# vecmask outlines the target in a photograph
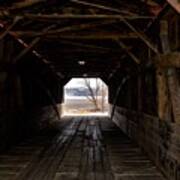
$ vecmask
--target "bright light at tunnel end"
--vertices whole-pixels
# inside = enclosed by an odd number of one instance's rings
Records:
[[[109,114],[108,93],[108,88],[106,84],[99,78],[72,78],[64,87],[64,102],[62,105],[62,116],[108,116]],[[87,77],[87,74],[83,74],[83,77]]]

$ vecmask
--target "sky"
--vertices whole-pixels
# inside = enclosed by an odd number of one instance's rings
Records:
[[[71,87],[75,88],[84,87],[84,79],[82,78],[72,78],[65,86],[65,88],[71,88]],[[92,87],[95,87],[96,83],[96,78],[87,78],[89,79],[90,79],[90,80]],[[100,78],[97,78],[99,82],[100,80],[102,82]]]

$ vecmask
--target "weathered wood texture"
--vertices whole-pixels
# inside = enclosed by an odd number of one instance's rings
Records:
[[[23,92],[22,83],[22,79],[20,78],[20,74],[18,74],[16,67],[12,65],[13,54],[15,50],[14,49],[15,44],[12,39],[8,38],[0,41],[0,65],[4,64],[0,72],[0,143],[0,151],[10,147],[24,138],[36,132],[40,129],[50,126],[50,121],[56,119],[56,115],[52,107],[47,106],[47,107],[37,109],[32,107],[27,109],[25,108],[24,103],[25,100],[24,97],[25,92]],[[60,111],[60,106],[59,109]]]
[[[0,151],[5,148],[9,146],[10,144],[14,144],[20,137],[23,137],[23,130],[25,127],[25,123],[22,118],[24,115],[22,111],[22,105],[23,105],[21,89],[20,79],[18,75],[14,72],[14,68],[13,66],[7,67],[6,65],[11,63],[11,59],[13,55],[14,51],[13,46],[14,48],[14,42],[11,40],[7,38],[8,39],[1,40],[0,43],[0,75],[0,143]]]
[[[120,127],[122,131],[130,137],[130,138],[135,140],[139,145],[148,155],[156,164],[157,166],[164,174],[169,180],[180,180],[180,139],[179,135],[180,125],[166,121],[159,120],[157,117],[151,116],[133,111],[128,110],[123,108],[117,107],[113,121]]]
[[[42,61],[37,60],[37,57],[32,55],[31,58],[31,64],[23,64],[18,61],[15,64],[14,60],[15,54],[20,52],[22,48],[11,36],[7,36],[0,40],[0,143],[0,151],[5,149],[16,143],[26,137],[33,134],[39,130],[46,127],[50,125],[50,122],[53,118],[55,121],[57,115],[60,110],[60,106],[56,108],[56,103],[61,102],[62,96],[62,86],[55,82],[59,82],[57,76],[55,76],[48,65],[44,65]],[[40,78],[41,81],[44,82],[45,88],[39,83],[34,84],[33,80],[38,78],[33,79],[33,75]],[[52,81],[55,85],[49,85]],[[27,62],[28,58],[24,60]],[[50,95],[53,94],[53,97]]]
[[[1,143],[0,144],[0,151],[3,151],[10,148],[10,147],[26,138],[34,135],[38,133],[39,131],[47,129],[55,129],[54,124],[58,119],[57,115],[52,106],[48,106],[42,108],[34,109],[22,110],[18,110],[14,112],[9,112],[6,114],[5,112],[1,112],[0,117],[0,139]],[[61,113],[61,105],[58,105],[59,113]]]
[[[156,56],[155,60],[155,64],[159,67],[164,68],[180,68],[180,53],[178,52],[171,52],[169,53]]]
[[[164,69],[160,68],[157,69],[156,77],[158,93],[157,92],[158,109],[158,115],[160,119],[165,120],[169,120],[167,121],[171,120],[171,107],[172,107],[170,102],[172,101],[169,101],[169,95],[170,95],[168,83],[167,79],[166,72]]]
[[[25,142],[18,145],[6,153],[0,155],[0,179],[7,180],[64,180],[134,180],[162,180],[164,179],[162,175],[153,164],[135,143],[134,143],[113,123],[108,118],[100,117],[78,117],[74,118],[64,118],[58,124],[59,130],[55,133],[41,135],[25,141]]]
[[[178,12],[180,13],[180,2],[177,0],[167,0],[177,11]]]
[[[167,75],[169,90],[170,96],[170,100],[172,104],[172,109],[174,121],[179,124],[180,124],[180,87],[179,78],[180,78],[177,73],[177,70],[173,68],[169,68],[168,71],[168,75]],[[180,62],[180,59],[179,60]]]

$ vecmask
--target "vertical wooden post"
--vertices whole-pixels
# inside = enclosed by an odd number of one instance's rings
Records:
[[[164,20],[163,19],[160,23],[160,31],[161,45],[163,53],[166,54],[170,52],[169,42],[168,35],[168,22]]]
[[[180,105],[179,99],[180,97],[180,89],[176,73],[176,71],[175,67],[172,67],[168,68],[158,68],[157,73],[157,78],[158,92],[159,100],[158,98],[159,106],[158,104],[159,117],[163,119],[171,119],[171,114],[173,114],[173,117],[176,122],[180,122],[180,111],[179,113]],[[168,22],[166,21],[161,21],[160,25],[161,29],[160,34],[161,41],[163,54],[171,53],[170,52],[170,50],[168,36]],[[160,60],[163,62],[163,59]]]
[[[162,68],[157,68],[156,79],[157,79],[158,97],[158,114],[160,118],[160,119],[167,120],[170,118],[170,109],[168,99],[168,89],[167,85],[166,73],[164,69]],[[169,52],[169,46],[167,36],[168,26],[166,21],[161,21],[160,24],[160,32],[161,46],[163,53],[165,52]],[[163,59],[160,60],[163,61]]]
[[[157,69],[156,76],[157,83],[158,97],[157,101],[158,103],[158,114],[160,119],[166,120],[170,120],[171,118],[171,110],[169,100],[168,88],[168,84],[166,74],[166,69],[158,67]],[[168,53],[170,50],[168,40],[168,26],[167,21],[164,21],[164,20],[160,22],[160,33],[161,45],[163,53]],[[163,59],[160,60],[163,61]]]
[[[142,77],[141,72],[139,72],[137,80],[137,82],[138,86],[137,84],[138,90],[137,94],[138,92],[138,112],[142,112],[142,97],[143,99],[142,94]]]
[[[24,105],[23,98],[22,86],[21,82],[20,77],[17,76],[16,79],[16,92],[17,90],[16,95],[17,101],[16,99],[17,103],[16,101],[18,107],[20,108]]]
[[[128,109],[132,109],[132,86],[134,82],[130,79],[127,83],[127,88],[128,86],[127,93],[127,99]]]
[[[168,88],[167,84],[168,85],[165,71],[164,70],[164,69],[159,68],[157,69],[156,78],[157,82],[158,96],[158,101],[157,99],[158,105],[158,112],[159,118],[165,120],[169,120],[171,119],[171,115],[169,99],[168,92]]]
[[[180,85],[178,81],[178,78],[177,73],[175,68],[169,68],[168,71],[167,75],[169,88],[170,94],[170,100],[172,104],[173,116],[175,122],[180,123]]]

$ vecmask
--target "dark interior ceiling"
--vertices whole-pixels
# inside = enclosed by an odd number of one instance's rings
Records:
[[[147,34],[149,29],[161,12],[166,6],[166,0],[113,0],[109,1],[101,0],[45,0],[30,0],[13,3],[9,0],[2,4],[0,14],[3,26],[7,27],[7,33],[21,41],[26,42],[26,49],[21,53],[20,57],[33,50],[42,58],[53,65],[54,69],[62,75],[68,78],[82,76],[96,76],[104,78],[109,78],[115,70],[122,67],[125,63],[129,63],[137,64],[141,63],[135,55],[138,48],[142,44],[143,34]]]

